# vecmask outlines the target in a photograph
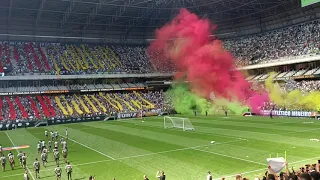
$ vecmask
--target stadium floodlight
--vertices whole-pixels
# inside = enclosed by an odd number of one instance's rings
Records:
[[[184,130],[184,131],[191,130],[195,130],[190,120],[187,118],[176,117],[164,116],[164,128],[180,128]]]

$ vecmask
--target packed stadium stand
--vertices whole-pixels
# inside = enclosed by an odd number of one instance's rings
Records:
[[[78,94],[52,95],[38,95],[16,96],[0,96],[0,121],[41,120],[51,118],[65,118],[70,117],[93,116],[103,114],[110,114],[120,112],[141,111],[139,110],[150,111],[160,111],[164,109],[163,98],[163,93],[159,91],[141,92],[119,92],[115,93],[111,92],[100,92],[77,95]]]
[[[6,72],[5,75],[19,75],[41,73],[66,75],[71,74],[85,74],[108,73],[147,73],[159,71],[162,72],[173,72],[174,68],[169,64],[163,67],[153,67],[146,52],[146,47],[140,46],[107,46],[103,45],[97,46],[85,44],[78,45],[72,44],[48,43],[20,42],[2,42],[0,48],[0,54],[1,58],[0,67],[0,72]],[[319,47],[318,43],[320,36],[319,28],[320,26],[319,20],[300,24],[255,35],[224,40],[224,45],[235,57],[239,66],[253,64],[273,62],[287,60],[294,57],[310,56],[319,54]],[[317,73],[316,68],[306,74]],[[301,70],[296,76],[306,73],[306,71]],[[293,73],[289,73],[285,76],[291,76]]]
[[[153,60],[147,53],[147,49],[154,36],[154,31],[162,26],[178,13],[180,9],[185,7],[201,17],[208,18],[217,24],[217,33],[213,38],[221,39],[224,47],[233,55],[237,68],[245,74],[247,80],[253,82],[252,88],[258,91],[265,91],[264,81],[274,72],[274,81],[279,83],[283,91],[299,90],[304,94],[314,91],[320,90],[320,18],[320,3],[303,8],[298,0],[260,0],[186,1],[182,0],[168,1],[163,0],[151,1],[134,0],[117,1],[87,0],[83,1],[67,0],[56,1],[52,0],[12,0],[1,3],[0,23],[4,26],[0,26],[0,123],[2,130],[10,130],[2,126],[22,122],[30,122],[45,123],[49,120],[71,119],[103,116],[105,118],[113,116],[117,119],[117,114],[137,112],[153,112],[152,116],[162,115],[174,109],[170,102],[170,97],[165,98],[165,92],[169,87],[177,70],[173,64],[159,56]],[[307,166],[319,173],[310,175],[302,171],[290,173],[286,165],[286,179],[296,179],[300,176],[305,179],[319,179],[320,160],[317,165]],[[282,110],[289,107],[281,107],[271,102],[264,105],[262,110]],[[165,135],[161,129],[157,133],[172,138],[181,132],[172,131]],[[262,179],[278,180],[279,178],[271,172]],[[206,127],[207,133],[200,134],[203,137],[217,127]],[[247,156],[235,159],[251,163]],[[193,139],[191,132],[182,138]],[[237,180],[245,180],[241,175],[234,175]],[[141,160],[131,167],[146,163]],[[173,167],[176,162],[183,164],[180,158],[179,161],[171,161]],[[210,140],[205,137],[197,145],[205,141]],[[236,128],[238,121],[231,126]],[[166,160],[171,158],[160,156]],[[190,160],[190,168],[194,165]],[[223,155],[228,158],[233,155]]]
[[[72,44],[48,43],[20,42],[2,42],[0,48],[1,63],[0,66],[0,72],[4,72],[4,68],[8,69],[6,75],[21,75],[27,73],[79,74],[112,73],[148,73],[157,71],[168,72],[173,71],[172,65],[167,64],[166,68],[159,69],[159,67],[152,67],[148,56],[146,53],[146,47],[140,46],[97,46],[85,44],[78,45]],[[236,57],[238,66],[261,63],[265,63],[279,61],[294,57],[301,57],[305,55],[319,55],[319,46],[320,32],[319,30],[320,24],[318,20],[300,24],[259,34],[231,39],[224,40],[224,46]],[[303,71],[298,74],[303,74]]]

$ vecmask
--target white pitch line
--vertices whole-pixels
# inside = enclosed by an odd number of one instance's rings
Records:
[[[187,148],[176,149],[176,150],[163,151],[155,153],[151,153],[139,155],[126,157],[115,159],[116,160],[131,159],[139,157],[147,156],[151,155],[160,154],[177,151],[179,150],[180,151],[186,150],[192,148],[199,147],[212,146],[210,145],[205,145],[203,146],[198,146]],[[73,165],[74,167],[79,166],[89,165],[94,164],[106,162],[115,161],[111,159],[108,160],[96,161],[84,163]],[[316,157],[307,159],[296,161],[288,164],[295,164],[297,163],[306,161],[315,159],[320,158],[320,157]],[[265,169],[267,168],[261,168],[263,169],[258,169],[241,173],[242,174],[248,174],[254,172],[260,171]],[[0,177],[0,178],[4,178],[17,176],[21,175],[21,173],[19,174],[14,174]],[[239,174],[240,173],[232,175],[224,176],[220,176],[223,177],[227,178],[229,177],[233,177]],[[55,169],[47,169],[43,170],[40,170],[40,172],[42,172],[51,171]],[[217,143],[213,145],[219,144],[223,144],[230,143],[233,141],[228,141],[230,142],[222,143]],[[222,178],[216,178],[213,180],[219,180]],[[265,163],[264,165],[266,165]]]
[[[11,138],[10,137],[6,131],[5,133],[10,141],[11,141],[12,144],[15,148],[15,145]],[[35,179],[32,173],[28,167],[27,165],[26,167],[31,176],[33,180],[35,180]],[[18,149],[16,149],[17,153],[19,153]],[[20,175],[22,175],[21,173]]]
[[[101,152],[86,145],[79,142],[68,137],[67,139],[76,143],[91,150],[100,154],[113,160],[117,160],[116,159],[106,154]],[[67,138],[65,136],[59,135],[62,137]]]
[[[259,171],[265,170],[268,168],[260,168],[262,169],[258,169],[254,170],[241,173],[230,175],[226,176],[222,176],[222,177],[227,178],[234,177],[240,174],[243,174],[241,175],[246,174],[247,174]],[[213,180],[221,180],[221,178],[216,178]]]
[[[288,164],[294,164],[307,161],[320,158],[320,156],[312,158],[296,161]]]
[[[118,160],[129,159],[139,157],[141,157],[153,155],[162,154],[172,152],[187,150],[192,149],[203,147],[213,146],[215,145],[226,144],[234,142],[244,141],[242,140],[238,140],[236,141],[230,141],[222,143],[218,143],[206,145],[197,146],[182,148],[171,150],[158,152],[152,153],[150,153],[138,155],[126,157],[115,159]]]
[[[177,149],[165,151],[156,152],[154,153],[150,153],[138,155],[125,157],[119,158],[113,160],[113,159],[98,161],[96,161],[84,163],[73,165],[74,166],[81,166],[94,164],[106,162],[117,160],[133,159],[139,157],[149,156],[152,155],[163,154],[171,152],[180,151],[197,148],[202,147],[214,146],[215,145],[226,144],[234,142],[242,141],[244,140],[238,140],[236,141],[230,141],[222,143],[209,144],[209,145],[196,146],[184,148]],[[18,176],[22,174],[12,174],[14,175],[3,176],[0,178],[5,178],[9,177]],[[40,170],[40,172],[42,172],[51,171],[55,169],[46,169],[44,170]]]
[[[214,152],[203,150],[195,148],[193,149],[199,151],[213,154],[226,157],[239,160],[248,162],[256,164],[263,165],[265,166],[266,165],[265,163],[261,163],[249,160],[236,157],[227,155]]]

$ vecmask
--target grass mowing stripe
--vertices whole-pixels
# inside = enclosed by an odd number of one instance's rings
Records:
[[[188,131],[188,133],[180,129],[176,128],[169,128],[165,129],[170,131],[164,131],[164,127],[162,126],[150,125],[148,122],[137,124],[126,122],[117,123],[113,123],[113,125],[128,127],[137,129],[146,130],[162,133],[170,134],[175,135],[186,137],[195,138],[195,134],[198,140],[199,139],[209,140],[210,136],[207,135],[213,135],[216,137],[221,137],[233,139],[239,139],[232,136],[222,136],[218,134],[212,133],[206,133],[200,132],[200,128],[195,131]]]
[[[67,139],[71,141],[72,141],[82,146],[87,148],[100,154],[113,160],[114,160],[116,159],[106,154],[99,151],[88,146],[77,141],[70,138]],[[66,138],[66,137],[62,135],[58,135],[65,138]]]
[[[120,158],[116,159],[117,160],[129,159],[138,157],[142,157],[152,155],[162,154],[172,152],[187,150],[192,149],[198,148],[211,146],[216,145],[227,144],[235,142],[242,141],[240,140],[236,141],[230,141],[223,143],[217,143],[210,145],[205,145],[199,146],[189,147],[177,149],[165,151],[156,152],[152,153],[145,154],[133,156]]]
[[[195,130],[197,131],[188,131],[188,133],[195,135],[213,135],[219,137],[223,137],[235,139],[237,139],[239,138],[235,136],[225,135],[219,134],[211,132],[210,133],[208,132],[203,132],[199,131],[200,129]],[[146,127],[152,127],[160,129],[163,131],[164,127],[163,126],[153,125],[154,122],[148,123],[150,122],[146,123],[142,124],[144,125],[141,124],[137,126]],[[185,132],[180,129],[176,128],[167,128],[167,130],[170,130],[174,132]],[[131,122],[127,120],[127,122],[125,121],[120,121],[121,122],[120,125],[123,124],[128,124],[137,125],[133,123],[136,123],[132,121]],[[114,124],[119,123],[117,122],[113,122],[115,123],[111,123]],[[116,120],[118,121],[120,120]],[[146,120],[145,122],[147,122]],[[152,125],[150,124],[152,123]],[[198,127],[200,127],[199,125]]]
[[[184,148],[172,150],[158,152],[154,153],[144,154],[133,156],[125,157],[114,159],[104,160],[100,161],[96,161],[84,163],[78,164],[73,165],[74,167],[88,165],[100,163],[112,161],[119,161],[127,159],[131,159],[135,158],[148,156],[153,155],[168,153],[172,152],[188,150],[196,148],[205,147],[216,145],[225,144],[236,142],[237,141],[228,141],[230,142],[221,143],[217,143],[210,145],[197,146]],[[21,175],[21,173],[17,174],[15,174],[6,176],[2,176],[2,178],[4,178],[16,176]],[[42,172],[51,171],[55,169],[46,169],[44,170],[40,170],[40,172]],[[242,140],[237,140],[240,141]]]
[[[165,142],[159,140],[151,139],[148,137],[139,136],[130,134],[125,134],[131,132],[121,132],[110,129],[106,129],[93,127],[92,128],[91,130],[80,130],[82,131],[90,134],[97,135],[104,138],[120,142],[124,144],[138,148],[142,148],[147,151],[156,152],[155,146],[158,149],[163,150],[167,150],[169,146],[173,149],[183,148],[187,146],[183,146]],[[145,145],[148,144],[148,146]]]
[[[195,150],[208,153],[217,155],[226,157],[239,160],[248,162],[260,165],[264,165],[265,167],[265,164],[249,160],[236,157],[223,154],[213,152],[199,149],[197,148],[192,148]]]
[[[260,168],[262,169],[258,169],[254,170],[241,173],[231,175],[223,176],[222,177],[226,178],[235,177],[240,174],[244,175],[245,174],[254,173],[252,172],[257,172],[268,169],[266,168]],[[221,178],[216,178],[213,180],[221,180]]]
[[[134,123],[134,121],[131,121],[131,122],[129,120],[125,121],[112,123],[112,125],[122,126],[135,128],[144,129],[152,128],[152,130],[159,132],[165,132],[160,126],[153,125],[149,125],[148,121],[146,121],[143,123],[140,122]],[[172,131],[166,131],[167,134],[168,133],[173,134],[180,133],[184,133],[187,137],[189,136],[195,138],[196,135],[198,138],[200,133],[201,135],[199,136],[203,136],[207,135],[208,138],[208,139],[213,137],[215,138],[217,137],[221,137],[220,135],[216,135],[213,133],[207,133],[203,134],[198,131],[202,131],[205,127],[199,127],[195,132],[191,131],[187,133],[175,128],[169,129]],[[279,146],[275,146],[281,148],[282,145],[283,147],[284,142],[274,142],[274,138],[271,139],[267,140],[258,139],[260,140],[254,140],[258,142],[256,143],[259,144],[261,146],[258,141],[262,142],[266,142],[262,145],[269,143],[269,142],[274,143],[275,143]],[[305,146],[310,146],[308,141],[307,145],[299,144],[299,143],[294,146],[296,147],[301,147],[305,148]],[[292,134],[297,133],[303,131],[301,130],[297,131],[296,131],[286,134]],[[280,134],[276,134],[268,133],[268,136],[274,135],[278,136]],[[243,136],[243,137],[248,139],[252,138],[252,136]],[[227,137],[231,138],[240,139],[238,138],[227,136],[222,136],[223,137]],[[254,147],[260,149],[264,150],[260,147]],[[318,150],[315,147],[311,149]],[[208,135],[212,135],[212,137],[210,136],[208,136]],[[302,138],[305,139],[306,139],[306,137]],[[281,152],[280,149],[279,152]],[[305,131],[304,129],[303,132]],[[250,139],[253,140],[255,139]]]
[[[33,175],[28,166],[26,166],[27,169],[31,176],[33,180],[35,180],[34,176]],[[13,146],[15,146],[14,142],[12,140],[8,134],[9,133],[5,132],[8,138],[11,142]],[[19,152],[16,148],[17,153],[19,153]]]

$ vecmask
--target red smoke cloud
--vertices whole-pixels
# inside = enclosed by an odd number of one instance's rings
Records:
[[[224,49],[221,41],[216,39],[212,40],[212,35],[217,27],[207,19],[201,19],[196,15],[185,9],[181,9],[179,14],[169,23],[156,31],[156,40],[153,41],[148,49],[148,53],[152,60],[153,66],[160,67],[166,65],[170,61],[174,64],[180,76],[176,76],[177,81],[181,78],[190,82],[191,88],[192,91],[203,97],[209,97],[209,95],[212,91],[218,97],[229,99],[235,99],[241,102],[245,101],[250,97],[254,96],[254,92],[250,88],[250,84],[246,81],[244,76],[240,71],[236,70],[235,62],[233,57],[229,52]]]

